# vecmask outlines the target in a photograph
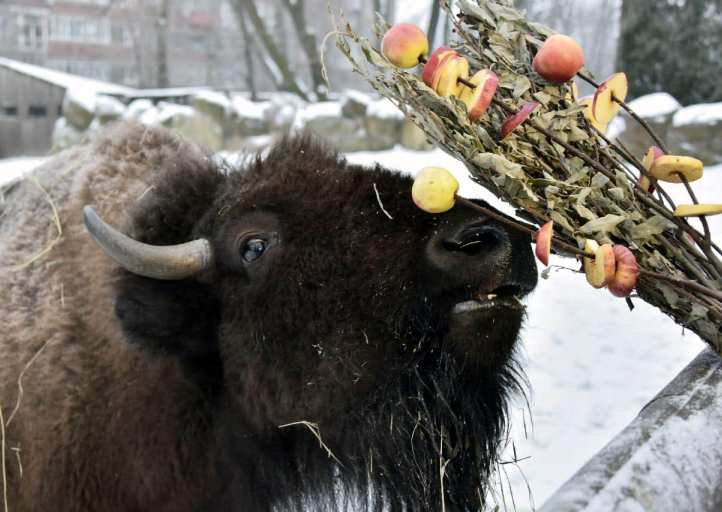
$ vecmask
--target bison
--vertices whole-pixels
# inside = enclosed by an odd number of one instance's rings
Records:
[[[410,197],[411,178],[379,167],[369,169],[353,165],[306,134],[291,136],[234,170],[162,130],[129,124],[117,126],[89,143],[56,156],[23,181],[6,190],[0,212],[0,309],[4,326],[0,338],[0,404],[4,419],[4,478],[10,511],[133,511],[408,510],[479,510],[505,427],[507,399],[524,381],[513,356],[525,309],[519,301],[535,287],[537,278],[529,239],[461,205],[440,216],[417,210]]]

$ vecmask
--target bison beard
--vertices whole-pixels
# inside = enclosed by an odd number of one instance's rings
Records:
[[[512,395],[523,395],[526,385],[524,374],[512,357],[515,336],[509,339],[509,334],[518,332],[522,322],[521,315],[499,313],[495,317],[495,327],[505,354],[505,364],[493,369],[472,368],[453,353],[454,340],[448,337],[448,321],[433,313],[428,306],[420,306],[409,318],[405,332],[397,332],[397,341],[419,339],[415,346],[406,348],[411,356],[402,368],[390,369],[389,374],[396,376],[370,397],[366,407],[350,412],[335,425],[319,426],[324,446],[301,424],[260,445],[257,439],[241,438],[230,432],[220,444],[237,448],[226,453],[228,468],[236,465],[238,460],[255,460],[253,493],[246,493],[246,485],[231,479],[223,499],[212,504],[211,508],[220,509],[254,493],[274,504],[274,510],[287,511],[312,510],[469,511],[483,510],[490,476],[497,461],[499,448],[507,427],[507,399]],[[343,465],[332,464],[327,446]]]

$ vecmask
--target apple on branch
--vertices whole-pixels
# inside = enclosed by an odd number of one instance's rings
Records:
[[[634,289],[637,283],[639,273],[639,269],[636,258],[632,252],[627,247],[620,245],[614,245],[613,250],[616,262],[616,267],[614,275],[607,285],[610,292],[617,297],[628,297]]]
[[[555,83],[562,83],[566,82],[574,77],[584,64],[584,53],[581,47],[575,40],[568,36],[560,34],[555,34],[546,39],[542,46],[537,53],[532,64],[535,71],[544,78],[549,81]]]
[[[424,56],[428,53],[429,47],[428,40],[425,34],[418,26],[408,23],[400,23],[393,26],[384,36],[382,43],[382,52],[390,62],[401,68],[411,68],[419,64],[419,58]]]
[[[548,267],[551,250],[553,231],[553,221],[550,221],[545,224],[534,234],[535,248],[535,254],[539,261]]]
[[[445,46],[441,46],[431,53],[423,68],[422,75],[422,79],[426,85],[436,90],[433,81],[436,71],[444,58],[450,55],[455,55],[458,53],[449,47]]]
[[[467,59],[456,54],[445,56],[435,72],[439,78],[434,77],[433,82],[435,85],[435,89],[438,94],[443,97],[456,96],[458,97],[462,90],[463,84],[459,83],[459,78],[467,79],[469,75],[469,63]]]
[[[665,155],[663,150],[656,146],[651,146],[646,153],[642,161],[643,166],[648,173],[656,159]],[[640,187],[650,193],[654,192],[655,188],[654,181],[645,175],[641,175],[639,181]]]
[[[600,123],[595,119],[592,113],[593,96],[586,96],[579,99],[577,102],[585,107],[584,111],[584,115],[587,120],[599,131],[604,134],[605,134],[609,125]]]
[[[455,177],[448,170],[438,167],[425,167],[416,175],[412,188],[412,198],[417,207],[429,213],[442,213],[449,210],[454,206],[456,194],[459,188],[459,184]]]
[[[715,215],[722,214],[722,204],[695,204],[691,205],[680,205],[676,207],[674,215],[678,217],[686,217],[708,215]]]
[[[533,112],[541,104],[535,101],[531,101],[524,104],[518,112],[509,116],[502,125],[501,134],[502,139],[507,137],[514,129],[525,121]]]
[[[498,77],[492,70],[484,69],[476,73],[469,81],[476,86],[473,90],[467,86],[463,86],[459,96],[459,99],[466,104],[469,114],[470,119],[473,121],[477,120],[488,108],[497,89],[498,83]]]
[[[628,81],[625,73],[616,73],[600,84],[594,95],[592,106],[592,115],[597,122],[604,125],[608,124],[617,114],[620,108],[619,101],[623,102],[626,98],[628,91]]]
[[[684,176],[688,182],[696,181],[702,177],[704,168],[703,163],[699,160],[692,157],[672,155],[662,155],[655,158],[649,169],[649,175],[661,181],[676,183],[680,183],[683,181],[680,175]]]
[[[599,289],[605,287],[614,277],[616,269],[616,258],[611,244],[604,244],[600,246],[596,241],[589,239],[585,241],[584,251],[594,255],[594,259],[587,257],[583,257],[583,266],[588,283],[595,288]]]

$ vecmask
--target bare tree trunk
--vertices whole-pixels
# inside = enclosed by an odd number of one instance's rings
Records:
[[[245,20],[242,7],[240,7],[237,13],[237,17],[244,43],[244,51],[245,67],[246,71],[245,75],[246,85],[251,95],[251,101],[256,101],[258,97],[258,93],[255,81],[255,65],[252,50],[254,43],[252,37]]]
[[[434,48],[435,46],[436,33],[439,21],[440,13],[440,0],[431,0],[431,15],[428,27],[427,34],[428,39],[430,48]]]
[[[308,102],[309,97],[302,89],[291,71],[287,60],[277,46],[257,10],[253,0],[232,0],[232,5],[236,10],[237,15],[240,16],[247,14],[257,35],[261,41],[268,56],[278,70],[278,74],[272,73],[273,79],[278,89],[290,91]]]
[[[322,67],[319,52],[319,45],[314,31],[310,29],[305,16],[305,0],[282,0],[291,16],[299,41],[308,61],[313,90],[319,100],[325,100],[327,97],[326,89],[322,74]]]
[[[166,89],[169,85],[168,68],[168,48],[167,44],[168,28],[168,4],[169,0],[160,0],[158,17],[156,21],[157,31],[157,87]]]

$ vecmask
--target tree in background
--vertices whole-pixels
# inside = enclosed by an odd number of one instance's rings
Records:
[[[636,96],[662,91],[670,93],[684,105],[722,100],[722,0],[623,0],[621,33],[618,56],[618,67],[626,72],[629,79],[631,95]]]

